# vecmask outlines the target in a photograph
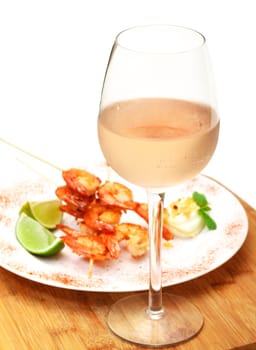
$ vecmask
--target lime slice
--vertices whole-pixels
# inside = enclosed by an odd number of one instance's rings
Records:
[[[19,214],[24,213],[38,221],[40,224],[49,229],[53,229],[57,227],[55,226],[60,223],[62,219],[63,213],[60,209],[60,204],[62,203],[58,200],[49,200],[51,201],[31,202],[26,202],[21,208]]]
[[[58,253],[62,249],[64,248],[64,243],[61,239],[57,237],[37,221],[24,213],[21,213],[16,223],[15,232],[16,230],[16,236],[21,245],[28,251],[33,254],[41,256],[51,256]]]

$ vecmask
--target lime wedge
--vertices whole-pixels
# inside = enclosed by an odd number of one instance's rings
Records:
[[[31,217],[33,217],[32,213],[31,212],[30,205],[30,201],[29,203],[28,201],[24,203],[21,208],[19,212],[19,214],[24,213]]]
[[[61,239],[57,237],[37,221],[24,213],[21,213],[16,223],[15,232],[16,232],[16,236],[21,245],[28,251],[33,254],[41,256],[51,256],[61,251],[64,247],[64,243]]]
[[[40,224],[49,229],[53,229],[57,227],[55,226],[60,223],[62,219],[63,213],[60,209],[60,204],[62,203],[58,200],[49,200],[51,201],[31,202],[26,202],[21,208],[19,214],[24,213],[33,218],[40,223]]]

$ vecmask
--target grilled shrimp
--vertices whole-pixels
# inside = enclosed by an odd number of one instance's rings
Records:
[[[94,197],[95,196],[83,196],[69,188],[66,184],[65,186],[61,186],[56,189],[55,193],[58,198],[59,199],[72,207],[76,207],[77,208],[81,211],[85,211],[86,207],[93,201]]]
[[[111,208],[103,205],[97,204],[92,205],[94,206],[89,206],[89,207],[86,211],[83,217],[84,223],[89,227],[95,230],[102,231],[108,233],[113,233],[114,231],[114,225],[119,223],[122,213],[121,209],[115,207],[111,207]]]
[[[69,188],[78,193],[84,196],[90,196],[94,195],[101,183],[100,179],[94,175],[84,170],[73,168],[70,169],[62,172],[63,179],[64,179]]]
[[[101,234],[86,233],[73,229],[65,225],[58,225],[58,228],[66,234],[60,238],[67,244],[72,250],[75,253],[86,258],[95,260],[116,259],[119,257],[120,251],[120,247],[118,242],[113,235],[109,234],[99,233]]]
[[[101,202],[106,205],[109,205],[117,207],[124,209],[129,209],[133,210],[136,206],[135,202],[133,200],[133,194],[131,190],[127,187],[126,186],[116,182],[106,181],[98,190],[98,197]]]
[[[115,232],[117,241],[126,240],[127,246],[127,248],[129,252],[134,258],[138,258],[144,255],[145,255],[149,248],[149,245],[148,232],[147,228],[137,224],[127,223],[123,223],[116,225],[115,230]]]

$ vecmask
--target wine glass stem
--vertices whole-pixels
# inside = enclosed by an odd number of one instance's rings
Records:
[[[149,269],[149,293],[148,314],[151,319],[157,319],[161,318],[163,314],[162,299],[162,281],[161,258],[162,235],[163,227],[163,217],[164,201],[165,193],[153,193],[147,190],[148,204],[149,232],[150,255],[149,264],[150,264]]]

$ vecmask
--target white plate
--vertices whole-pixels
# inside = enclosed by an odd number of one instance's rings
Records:
[[[63,181],[60,174],[54,179],[55,183],[51,182],[44,177],[40,176],[17,160],[8,158],[1,160],[0,185],[0,263],[3,268],[30,280],[57,287],[84,291],[119,292],[144,290],[148,289],[148,256],[135,260],[123,249],[119,260],[95,262],[92,278],[87,277],[88,262],[75,254],[66,246],[61,253],[51,258],[40,258],[32,255],[25,251],[17,241],[15,235],[15,225],[21,205],[26,201],[54,199],[57,185],[62,185]],[[199,176],[167,193],[166,198],[166,205],[184,195],[191,195],[194,190],[205,194],[212,208],[211,214],[219,227],[214,231],[205,230],[193,239],[181,239],[175,238],[172,242],[173,248],[163,246],[162,263],[163,275],[163,286],[169,286],[187,281],[208,273],[226,262],[240,249],[246,238],[248,230],[248,222],[246,214],[240,202],[226,189],[209,178],[203,176]],[[104,181],[109,174],[107,168],[103,165],[98,164],[87,169],[95,173]],[[136,200],[146,202],[146,197],[144,191],[129,184]],[[127,213],[124,221],[143,223],[135,214]],[[110,179],[126,183],[111,171]],[[70,223],[70,219],[67,215],[63,218]]]

